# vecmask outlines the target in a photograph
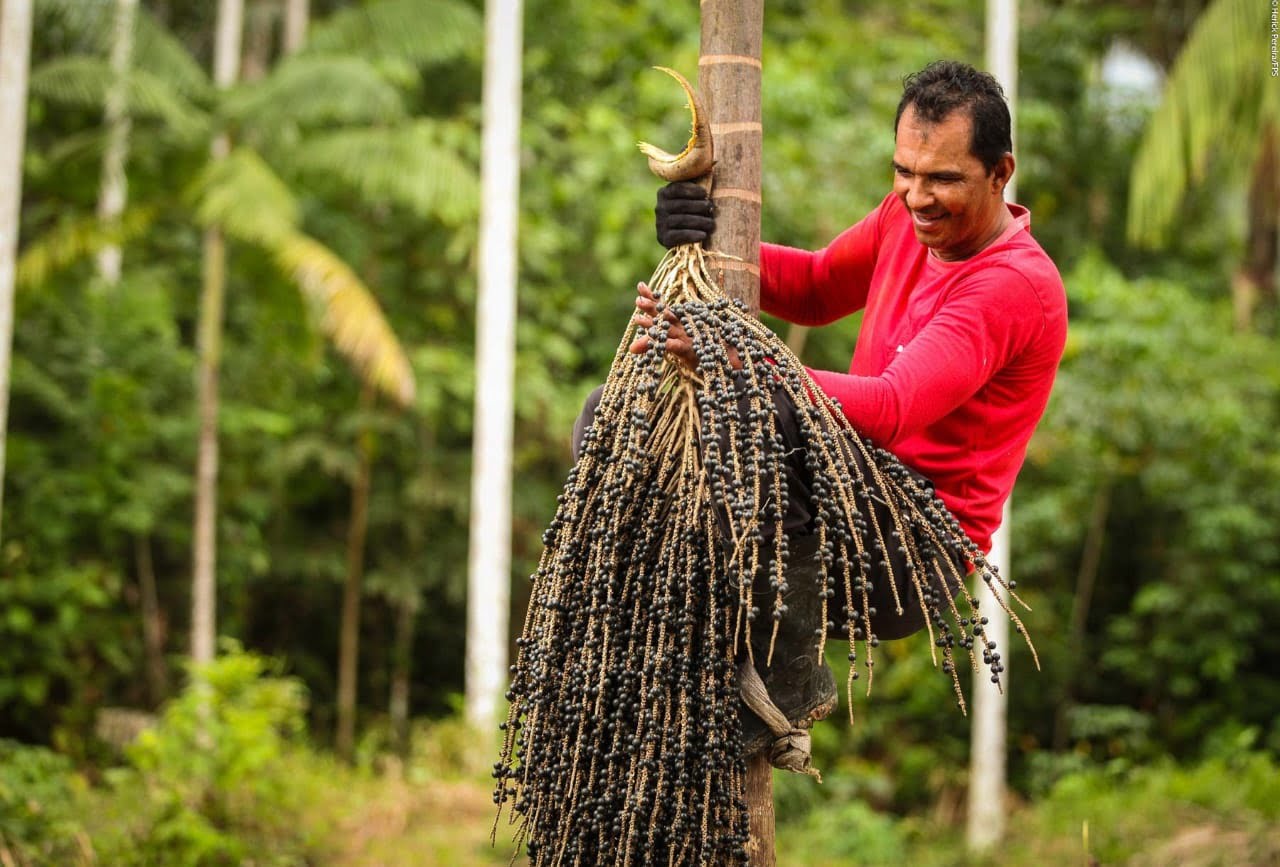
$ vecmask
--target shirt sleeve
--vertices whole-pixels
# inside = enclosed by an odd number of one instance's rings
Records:
[[[877,208],[856,224],[843,232],[826,247],[815,252],[767,243],[761,245],[761,306],[764,311],[796,324],[814,326],[827,324],[859,310],[866,304],[879,246],[881,218],[886,206],[887,198]]]
[[[957,285],[925,327],[903,348],[880,376],[861,376],[814,370],[809,371],[821,389],[837,401],[854,428],[883,446],[889,446],[928,427],[968,400],[1045,328],[1045,315],[1038,297],[1025,277],[1008,267],[995,267],[978,272]]]

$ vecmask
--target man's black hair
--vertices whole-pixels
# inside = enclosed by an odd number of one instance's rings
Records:
[[[972,125],[971,153],[982,162],[988,173],[992,171],[1002,156],[1012,150],[1010,114],[1001,85],[993,76],[962,62],[939,60],[904,78],[904,88],[895,119],[895,136],[900,119],[908,105],[914,106],[916,115],[926,123],[940,123],[956,109],[964,108],[968,110]]]

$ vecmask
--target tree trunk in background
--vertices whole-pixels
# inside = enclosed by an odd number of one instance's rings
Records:
[[[995,600],[990,585],[980,579],[972,592],[981,609],[990,614],[986,635],[1001,654],[1002,673],[999,687],[991,682],[988,669],[981,665],[973,674],[971,694],[971,731],[966,843],[972,852],[988,852],[1003,838],[1006,824],[1005,808],[1007,736],[1007,700],[1010,662],[1008,621]],[[988,561],[1006,580],[1010,580],[1009,553],[1011,503],[1005,502],[1001,527],[994,535]]]
[[[1275,275],[1280,241],[1280,134],[1274,124],[1265,124],[1261,133],[1259,151],[1251,171],[1247,202],[1248,214],[1244,260],[1233,277],[1232,294],[1235,326],[1239,332],[1251,331],[1254,326],[1254,312],[1260,306],[1274,314],[1277,309],[1277,291]]]
[[[134,536],[135,548],[135,560],[138,578],[140,604],[143,624],[144,656],[149,701],[152,708],[158,707],[167,696],[167,672],[164,657],[164,632],[151,547],[151,537],[146,534],[138,534]]]
[[[276,4],[258,0],[253,0],[247,10],[244,37],[244,48],[240,71],[241,81],[252,82],[262,79],[267,73],[270,65],[273,40],[273,26],[277,13]]]
[[[32,22],[32,3],[28,0],[3,0],[0,4],[0,503],[2,503],[13,326],[13,301],[22,183],[22,159],[25,141],[28,72]]]
[[[104,98],[104,124],[106,128],[106,144],[101,165],[97,216],[106,227],[116,223],[127,204],[128,190],[126,167],[131,129],[131,116],[129,108],[129,83],[138,0],[117,0],[110,53],[110,64],[113,75]],[[152,558],[150,536],[145,532],[133,536],[140,603],[148,699],[152,707],[157,707],[167,695],[167,674],[164,656],[164,643],[157,585]],[[122,272],[122,251],[119,244],[103,245],[96,256],[97,272],[106,288],[119,284]]]
[[[127,178],[126,169],[131,123],[128,102],[129,78],[137,0],[117,0],[110,56],[110,65],[114,76],[105,95],[104,119],[107,135],[107,141],[102,160],[97,215],[104,224],[110,225],[117,221],[127,202]],[[117,244],[108,244],[97,253],[98,273],[108,286],[114,286],[120,279],[122,264],[122,250]]]
[[[301,48],[304,43],[309,23],[309,0],[285,0],[284,17],[282,35],[282,55],[287,56],[293,54]]]
[[[393,640],[389,711],[389,719],[393,748],[404,762],[408,762],[411,747],[409,717],[413,641],[418,603],[415,589],[415,595],[404,594],[396,601],[396,617]]]
[[[980,666],[973,678],[968,813],[966,840],[971,851],[979,852],[990,849],[1004,837],[1006,824],[1005,801],[1006,790],[1007,712],[1010,669],[1009,620],[999,609],[986,582],[978,580],[975,595],[983,610],[991,613],[986,635],[1002,655],[1003,672],[1000,685],[993,684],[986,669]],[[1016,134],[1018,11],[1017,0],[987,0],[986,53],[988,71],[998,80],[1004,90]],[[993,536],[990,561],[1007,581],[1013,579],[1010,565],[1012,512],[1011,501],[1006,501],[1000,526]],[[1004,190],[1005,201],[1015,201],[1016,183],[1012,178]]]
[[[799,325],[793,323],[789,326],[785,341],[790,350],[799,358],[801,358],[806,344],[810,327]]]
[[[357,697],[359,646],[359,633],[365,546],[368,526],[368,512],[373,454],[373,435],[366,420],[361,423],[357,439],[358,464],[352,487],[352,503],[347,541],[346,568],[341,616],[337,696],[337,723],[334,749],[342,759],[350,761],[353,755]],[[360,400],[361,415],[366,416],[373,409],[375,393],[373,386],[367,382],[362,388]]]
[[[511,526],[511,486],[519,180],[519,127],[521,114],[522,0],[487,0],[485,12],[481,209],[479,236],[475,406],[470,524],[465,681],[466,717],[476,729],[491,730],[495,727],[499,701],[507,676]]]
[[[1062,695],[1057,703],[1052,743],[1055,753],[1066,749],[1069,738],[1069,716],[1074,707],[1075,689],[1079,667],[1077,661],[1087,659],[1084,648],[1088,613],[1099,569],[1111,499],[1112,481],[1106,477],[1097,491],[1092,505],[1090,519],[1078,571],[1066,646],[1071,649]]]
[[[712,191],[717,210],[716,231],[707,246],[712,251],[727,254],[741,260],[711,257],[711,274],[730,296],[745,301],[754,314],[759,308],[759,267],[762,137],[761,108],[763,0],[704,0],[701,7],[701,36],[699,66],[699,87],[709,113],[716,160]],[[752,867],[772,867],[775,863],[772,767],[766,753],[749,758],[745,783],[750,829],[749,857]]]
[[[225,292],[225,240],[220,230],[212,228],[205,231],[203,243],[204,264],[198,328],[198,397],[199,431],[194,528],[191,646],[193,661],[198,664],[211,662],[214,656],[216,627],[216,528],[218,457],[218,381]],[[214,84],[221,89],[229,88],[234,82],[239,67],[243,18],[243,0],[219,0],[214,65]],[[217,135],[211,147],[212,159],[224,159],[231,149],[228,135],[223,131]]]

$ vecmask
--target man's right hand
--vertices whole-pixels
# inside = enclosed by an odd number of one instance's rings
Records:
[[[655,211],[658,242],[667,248],[692,243],[704,243],[715,230],[714,207],[704,188],[695,182],[677,181],[668,184],[658,190]]]

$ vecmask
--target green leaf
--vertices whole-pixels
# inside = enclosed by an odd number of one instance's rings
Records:
[[[224,159],[211,161],[198,178],[192,190],[198,222],[206,226],[219,226],[232,236],[248,242],[273,247],[282,243],[290,236],[299,219],[298,205],[289,189],[257,153],[247,148],[238,148]]]
[[[74,217],[60,222],[34,239],[23,251],[18,261],[16,281],[19,288],[29,288],[45,284],[52,274],[84,259],[111,245],[122,245],[145,234],[155,220],[155,208],[148,206],[138,206],[126,210],[114,224],[105,224],[95,216]]]
[[[381,76],[378,70],[364,57],[321,57],[297,55],[285,61],[263,80],[234,89],[225,99],[224,110],[229,117],[246,127],[269,134],[292,125],[307,127],[329,124],[385,123],[405,117],[405,109],[399,92]]]
[[[20,606],[12,606],[6,612],[6,619],[10,630],[20,634],[29,632],[35,624],[35,620],[30,609]]]
[[[116,76],[106,60],[84,55],[74,55],[54,59],[32,71],[29,87],[32,93],[59,104],[101,109],[104,105],[109,87]],[[128,74],[128,111],[131,116],[161,121],[182,138],[190,139],[209,134],[209,117],[191,103],[167,81],[145,70],[135,69]]]
[[[367,204],[396,204],[421,217],[436,217],[453,224],[473,219],[477,211],[478,183],[474,169],[459,155],[443,143],[438,123],[420,118],[414,123],[392,129],[368,129],[344,130],[314,137],[298,147],[294,164],[298,170],[323,178],[333,178],[354,189]]]
[[[382,0],[364,5],[343,9],[316,26],[309,37],[305,52],[319,54],[347,53],[368,58],[384,58],[408,60],[420,64],[438,62],[458,56],[482,41],[482,21],[474,9],[454,0]]]
[[[1268,124],[1280,124],[1280,89],[1270,77],[1270,66],[1262,61],[1267,55],[1266,28],[1253,0],[1215,0],[1198,18],[1169,75],[1161,103],[1149,121],[1135,157],[1130,187],[1129,235],[1132,240],[1152,245],[1159,244],[1179,213],[1179,206],[1188,190],[1205,180],[1211,158],[1218,158],[1227,166],[1251,166]]]
[[[346,263],[321,243],[296,231],[272,248],[278,263],[295,280],[304,293],[320,311],[321,328],[333,341],[338,350],[350,359],[364,378],[376,386],[402,407],[412,403],[415,388],[412,371],[403,349],[372,294]]]
[[[136,12],[133,57],[134,66],[166,81],[179,93],[192,98],[206,98],[212,90],[210,79],[199,63],[177,38],[166,29],[149,10],[140,5]]]

